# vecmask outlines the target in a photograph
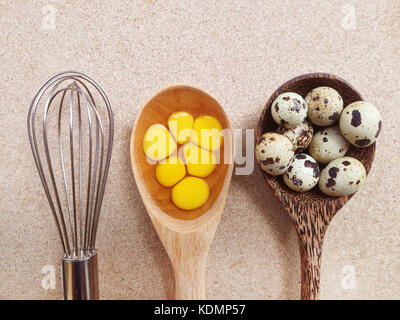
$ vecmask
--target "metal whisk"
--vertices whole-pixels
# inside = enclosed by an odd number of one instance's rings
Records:
[[[44,83],[30,104],[27,121],[28,133],[34,160],[40,176],[59,234],[64,252],[62,260],[62,271],[64,299],[98,299],[97,253],[95,249],[97,228],[108,174],[112,150],[114,130],[113,113],[108,97],[98,83],[84,73],[67,71],[57,74]]]

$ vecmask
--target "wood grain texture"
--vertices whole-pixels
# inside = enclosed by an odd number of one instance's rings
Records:
[[[316,187],[307,192],[299,193],[291,190],[285,185],[281,176],[271,176],[262,171],[266,181],[283,206],[288,212],[297,232],[301,262],[301,299],[319,299],[321,258],[323,242],[328,225],[335,215],[353,195],[334,198],[325,195]],[[344,80],[334,75],[323,73],[313,73],[299,76],[285,83],[274,92],[267,102],[259,120],[256,131],[256,142],[264,133],[276,130],[277,126],[272,118],[270,108],[277,96],[286,92],[295,92],[304,97],[311,89],[321,86],[328,86],[337,90],[342,97],[345,106],[355,101],[363,100],[362,96],[349,84]],[[368,175],[374,158],[375,150],[375,143],[367,148],[357,148],[352,145],[346,155],[357,159],[363,163]]]
[[[142,109],[137,117],[131,134],[130,151],[133,174],[144,204],[154,226],[167,252],[172,263],[175,275],[176,299],[205,299],[205,272],[207,256],[223,210],[233,170],[233,135],[230,123],[222,108],[214,98],[200,90],[192,87],[179,85],[166,88],[151,99]],[[223,129],[229,129],[228,134],[224,138],[224,145],[221,149],[220,163],[211,175],[205,179],[210,186],[210,196],[206,203],[200,208],[192,211],[185,211],[178,208],[173,204],[170,198],[170,188],[162,187],[155,179],[155,166],[148,163],[142,148],[143,135],[149,126],[156,123],[166,125],[169,115],[180,110],[190,112],[195,118],[201,115],[210,115],[215,117],[221,122]]]

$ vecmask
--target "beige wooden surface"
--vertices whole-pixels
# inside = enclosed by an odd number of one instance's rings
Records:
[[[383,116],[383,129],[377,145],[376,158],[367,182],[333,220],[325,238],[321,280],[321,299],[400,298],[400,173],[398,166],[400,147],[400,65],[400,4],[397,0],[273,1],[97,1],[90,4],[79,1],[34,1],[0,0],[0,299],[31,298],[48,299],[61,297],[59,264],[61,249],[48,205],[33,162],[26,131],[27,106],[42,82],[58,71],[74,69],[88,73],[102,85],[109,96],[115,111],[116,135],[110,174],[98,234],[101,298],[158,299],[173,298],[174,282],[172,267],[144,209],[131,172],[129,154],[129,135],[136,115],[141,106],[160,89],[172,83],[182,83],[196,86],[210,93],[223,106],[235,128],[254,128],[263,106],[271,94],[280,84],[299,74],[317,71],[333,73],[347,80],[359,90],[366,100],[377,105]],[[251,176],[233,176],[224,212],[209,254],[206,289],[208,298],[221,299],[297,299],[300,288],[299,254],[294,230],[285,211],[267,188],[256,167]],[[46,265],[55,265],[57,273],[56,290],[42,289],[42,267]],[[354,283],[348,280],[354,270]]]

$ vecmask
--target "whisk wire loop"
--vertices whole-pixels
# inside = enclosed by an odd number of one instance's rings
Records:
[[[114,130],[113,114],[109,100],[101,87],[92,79],[83,73],[69,71],[55,75],[42,85],[29,107],[27,123],[29,138],[34,160],[54,218],[64,251],[64,257],[70,259],[82,259],[95,254],[95,247],[97,228],[110,164]],[[55,148],[50,147],[51,124],[49,120],[53,108],[57,114],[57,141],[59,156],[59,163],[50,155]],[[45,100],[42,119],[38,115],[39,105],[47,91],[49,93]],[[61,183],[56,181],[57,176],[54,164],[61,166]],[[96,95],[100,97],[101,104],[96,104],[94,97],[89,87],[95,89]],[[42,121],[42,135],[38,135],[36,121]],[[103,115],[107,117],[108,121],[102,122]],[[65,201],[62,201],[61,192],[65,194]],[[41,149],[45,155],[45,161],[41,156]],[[63,121],[64,115],[68,117],[68,121]],[[44,140],[40,143],[39,136]],[[68,124],[64,129],[63,123]],[[59,103],[54,102],[59,98]],[[84,129],[86,122],[88,126]],[[67,86],[62,86],[67,82]],[[68,134],[63,134],[67,130]]]

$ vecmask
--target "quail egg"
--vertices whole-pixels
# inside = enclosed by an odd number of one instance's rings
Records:
[[[273,118],[276,123],[280,125],[284,125],[288,128],[292,128],[300,124],[304,121],[307,116],[307,112],[308,108],[306,103],[302,97],[298,93],[288,92],[280,95],[275,99],[272,105],[271,109],[271,113]]]
[[[284,173],[288,168],[291,162],[294,155],[293,146],[289,138],[284,135],[276,133],[264,133],[255,148],[256,158],[262,169],[266,172],[272,175],[280,175]]]
[[[350,104],[344,109],[340,118],[339,125],[343,135],[350,143],[358,147],[368,147],[374,143],[379,135],[382,127],[382,121],[380,113],[374,105],[363,101],[358,101]]]
[[[295,191],[302,192],[310,190],[318,183],[320,170],[319,171],[319,166],[315,159],[308,155],[303,153],[295,155],[287,171],[283,175],[283,179],[286,185],[291,189]]]
[[[289,128],[289,129],[284,126],[280,126],[277,131],[287,136],[291,141],[293,145],[295,151],[297,150],[301,151],[307,148],[311,141],[313,136],[313,126],[309,121],[305,120],[304,122],[300,124],[293,128]]]
[[[339,93],[334,89],[329,87],[321,86],[323,87],[318,87],[310,91],[307,95],[305,99],[308,106],[308,116],[312,123],[319,126],[328,126],[334,124],[338,120],[343,109],[343,100]]]
[[[344,156],[350,147],[350,143],[345,139],[340,131],[338,125],[335,126],[327,127],[315,133],[310,144],[308,148],[309,153],[318,163],[322,164],[326,164],[333,160]]]
[[[356,159],[351,157],[343,157],[331,161],[322,171],[320,176],[319,185],[320,190],[327,195],[332,196],[344,196],[352,194],[358,191],[363,184],[366,178],[366,171],[362,163]]]

